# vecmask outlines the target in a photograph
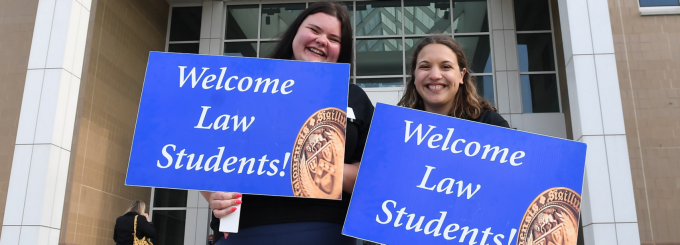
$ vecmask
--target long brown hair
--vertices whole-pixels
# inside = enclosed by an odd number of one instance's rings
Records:
[[[449,116],[465,119],[477,119],[485,110],[498,111],[485,99],[478,95],[476,86],[474,84],[470,74],[471,72],[464,53],[460,45],[450,36],[444,35],[425,36],[415,48],[410,64],[411,77],[407,84],[406,91],[397,105],[414,109],[425,110],[422,98],[416,89],[415,84],[415,69],[418,55],[425,46],[432,44],[441,44],[446,46],[454,52],[457,58],[457,62],[460,70],[466,69],[463,79],[463,83],[458,89],[453,101],[453,105],[451,109],[448,113]]]

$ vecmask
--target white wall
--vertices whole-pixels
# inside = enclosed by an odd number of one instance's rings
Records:
[[[607,0],[559,0],[559,10],[563,39],[572,128],[574,139],[588,144],[582,206],[582,221],[584,228],[585,244],[640,244],[632,182],[618,81],[609,13]]]

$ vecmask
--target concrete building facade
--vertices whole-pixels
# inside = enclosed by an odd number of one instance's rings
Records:
[[[676,0],[503,0],[361,1],[344,1],[352,18],[355,46],[351,82],[363,87],[373,102],[396,103],[403,93],[413,46],[424,36],[440,33],[451,35],[464,47],[481,95],[490,100],[515,129],[588,143],[581,218],[581,244],[680,244],[680,90],[680,2]],[[149,51],[160,51],[255,57],[267,57],[281,32],[310,2],[291,0],[251,1],[151,0],[0,0],[0,135],[0,245],[29,244],[110,244],[115,222],[132,200],[144,200],[160,235],[155,244],[206,244],[210,209],[198,192],[124,186],[124,181]]]

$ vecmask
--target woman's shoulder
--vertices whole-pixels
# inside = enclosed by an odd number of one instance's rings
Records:
[[[368,100],[368,96],[364,90],[362,88],[355,84],[349,84],[349,90],[348,92],[350,101],[351,100],[355,99],[360,100]]]
[[[504,127],[509,128],[509,124],[499,113],[489,110],[485,110],[478,118],[473,121],[475,121],[492,125]]]
[[[360,87],[355,84],[349,84],[348,101],[348,106],[352,108],[355,114],[359,114],[363,117],[369,116],[373,114],[374,107],[368,96],[364,90]]]

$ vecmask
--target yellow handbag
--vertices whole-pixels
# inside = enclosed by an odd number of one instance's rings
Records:
[[[136,234],[137,220],[138,215],[135,216],[134,224],[133,241],[133,245],[154,245],[145,237],[144,237],[141,239],[137,238]]]

